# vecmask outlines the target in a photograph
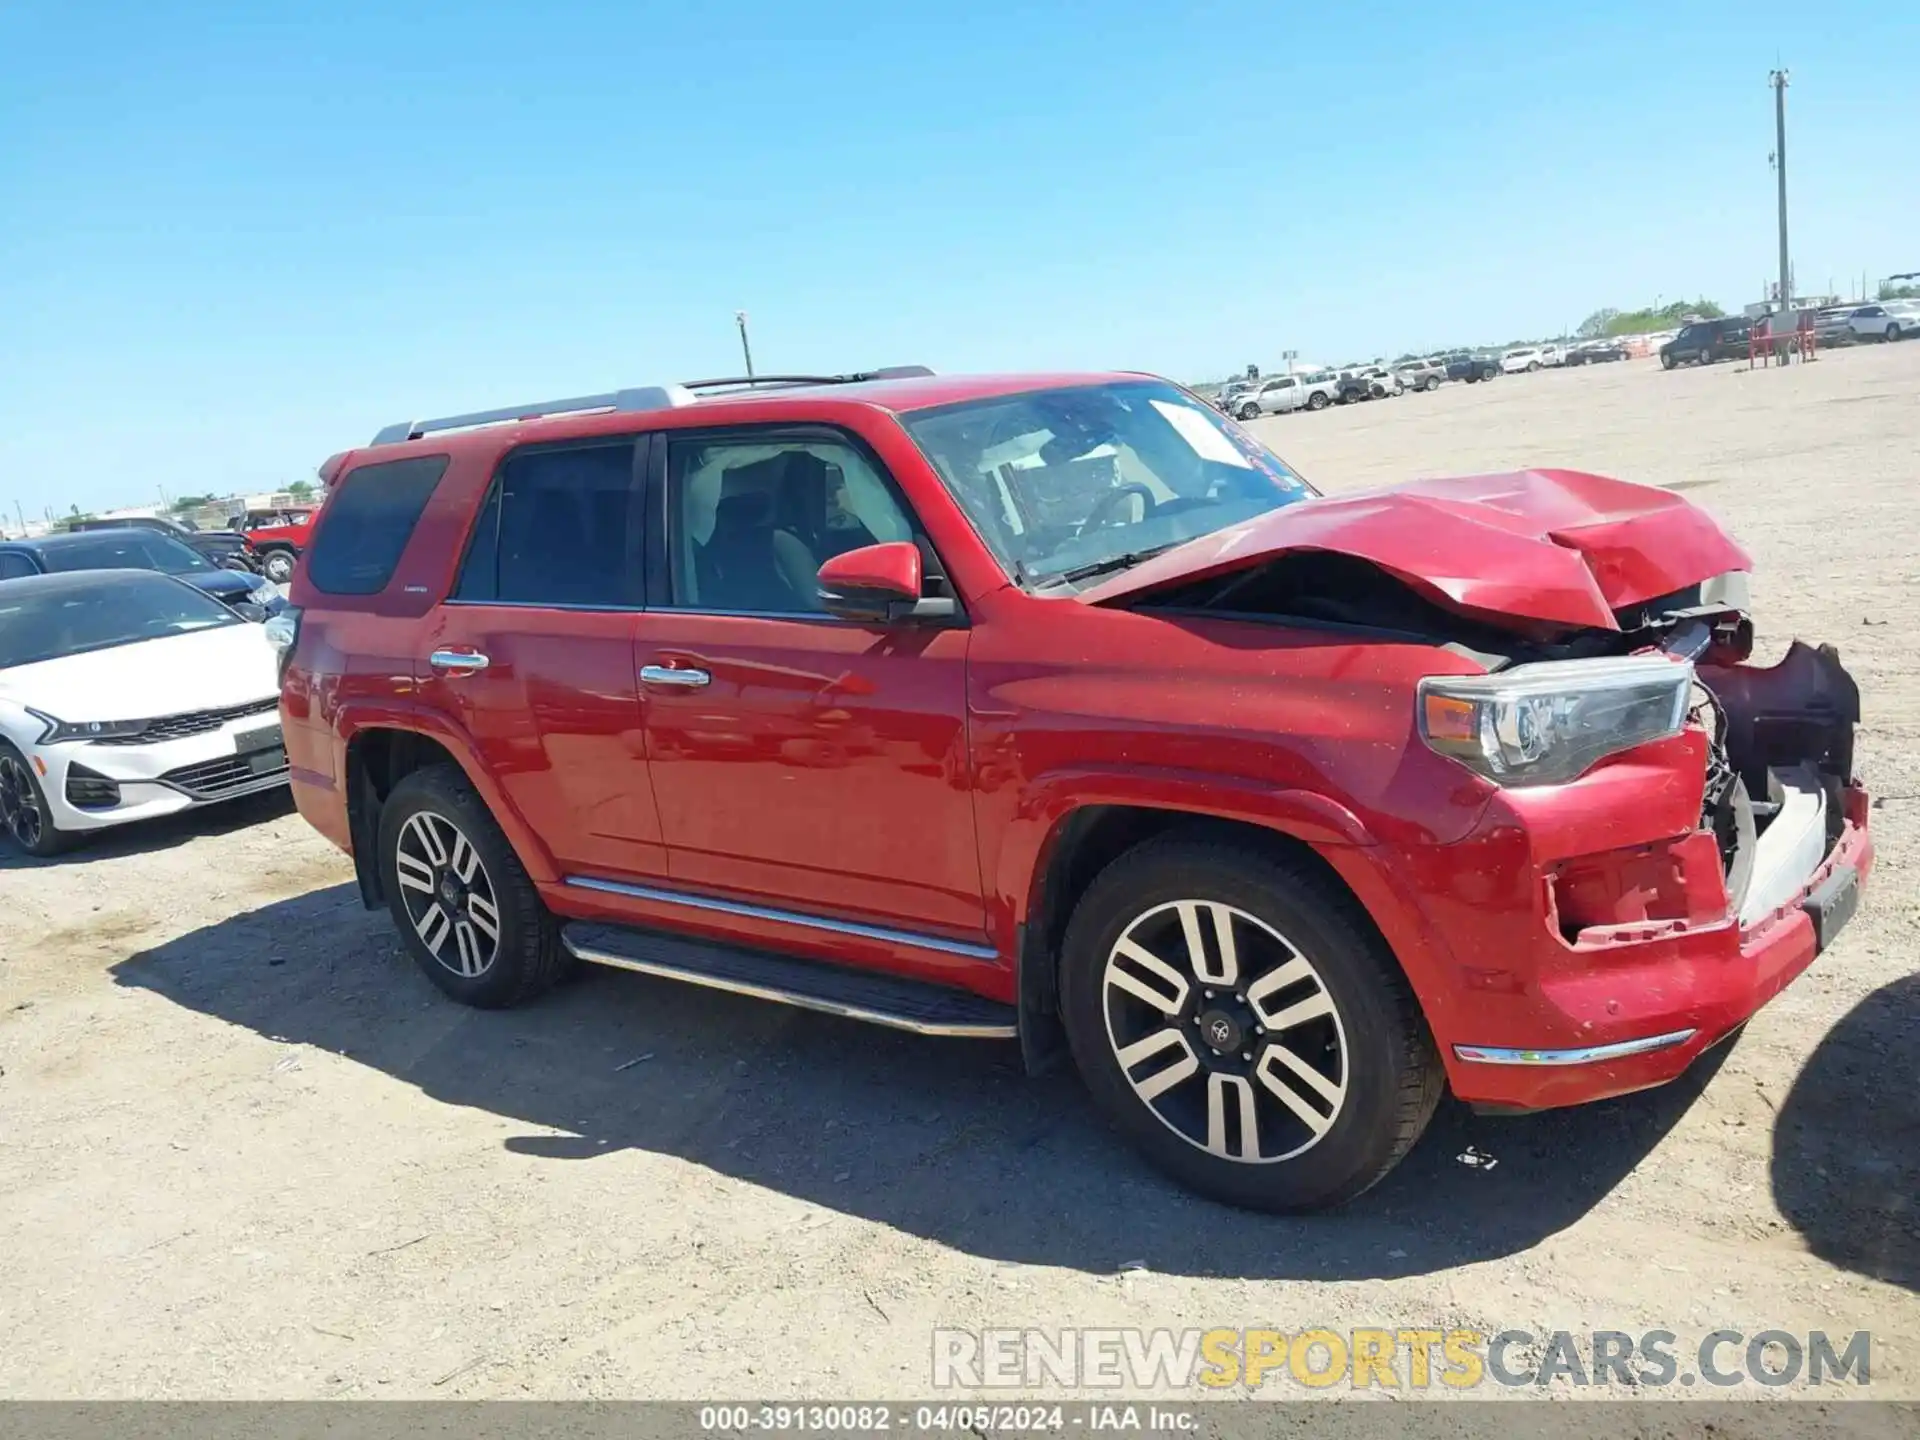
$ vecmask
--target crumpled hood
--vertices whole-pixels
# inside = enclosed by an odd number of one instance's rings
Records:
[[[1144,599],[1159,591],[1255,566],[1291,552],[1326,551],[1367,560],[1435,601],[1481,617],[1515,617],[1567,626],[1618,630],[1614,612],[1750,566],[1751,558],[1704,512],[1673,492],[1569,470],[1530,470],[1503,474],[1424,480],[1382,490],[1303,501],[1187,543],[1080,593],[1083,603],[1104,604]]]

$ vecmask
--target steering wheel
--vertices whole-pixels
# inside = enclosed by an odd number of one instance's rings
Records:
[[[1118,501],[1135,494],[1141,497],[1143,504],[1143,518],[1159,507],[1152,489],[1139,481],[1124,481],[1111,489],[1097,500],[1075,533],[1084,534],[1110,524],[1107,512],[1115,508]]]

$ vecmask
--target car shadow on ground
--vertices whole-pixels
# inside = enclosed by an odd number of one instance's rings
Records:
[[[1896,981],[1870,994],[1825,1036],[1797,1078],[1775,1122],[1771,1179],[1776,1204],[1821,1259],[1920,1293],[1920,1088],[1920,973]]]
[[[113,969],[117,981],[273,1038],[341,1053],[449,1104],[480,1108],[529,1126],[504,1142],[511,1151],[574,1164],[630,1147],[679,1156],[725,1174],[987,1258],[1110,1273],[1135,1261],[1164,1274],[1341,1280],[1426,1273],[1521,1252],[1578,1220],[1636,1166],[1696,1099],[1715,1062],[1659,1091],[1571,1111],[1512,1118],[1479,1117],[1449,1102],[1413,1154],[1385,1182],[1335,1217],[1278,1218],[1233,1211],[1189,1195],[1147,1168],[1094,1111],[1071,1071],[1028,1079],[1013,1044],[924,1039],[709,990],[594,967],[532,1006],[512,1012],[467,1011],[444,999],[416,969],[384,914],[365,913],[352,886],[341,884],[227,919],[131,957]]]
[[[0,871],[82,866],[98,861],[167,850],[196,839],[222,835],[295,813],[290,790],[281,788],[219,804],[188,810],[157,819],[126,824],[102,831],[55,856],[42,858],[27,854],[13,844],[10,836],[0,835]]]

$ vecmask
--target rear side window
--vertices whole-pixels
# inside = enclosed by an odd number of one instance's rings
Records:
[[[632,441],[526,451],[509,457],[500,468],[476,524],[455,592],[460,601],[555,607],[638,608],[642,597],[641,542]]]
[[[371,595],[385,589],[426,505],[449,463],[447,456],[430,456],[361,466],[339,481],[325,508],[324,519],[307,558],[307,578],[320,592],[338,595]]]

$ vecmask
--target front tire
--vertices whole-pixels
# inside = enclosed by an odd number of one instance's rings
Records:
[[[393,918],[417,964],[450,998],[477,1008],[504,1008],[523,1003],[551,987],[572,968],[572,957],[560,943],[558,927],[486,805],[457,766],[439,765],[410,772],[396,785],[381,810],[378,855],[382,883]]]
[[[268,552],[261,560],[261,572],[268,580],[280,585],[286,584],[291,580],[295,566],[295,557],[291,552],[283,550],[274,550]]]
[[[1241,407],[1237,417],[1241,421],[1250,421],[1257,418],[1261,412],[1257,404],[1248,404]]]
[[[1884,333],[1884,339],[1886,343],[1896,343],[1903,338],[1902,327],[1896,322],[1890,322]]]
[[[0,741],[0,831],[27,854],[42,858],[51,857],[71,847],[78,837],[58,829],[53,822],[51,809],[32,767],[21,752],[9,743]]]
[[[1188,831],[1151,841],[1120,857],[1094,880],[1071,915],[1061,962],[1061,1010],[1072,1052],[1096,1102],[1130,1137],[1151,1163],[1184,1185],[1218,1201],[1273,1212],[1317,1210],[1353,1199],[1384,1177],[1418,1140],[1438,1103],[1444,1082],[1433,1040],[1397,962],[1349,894],[1304,862]]]

